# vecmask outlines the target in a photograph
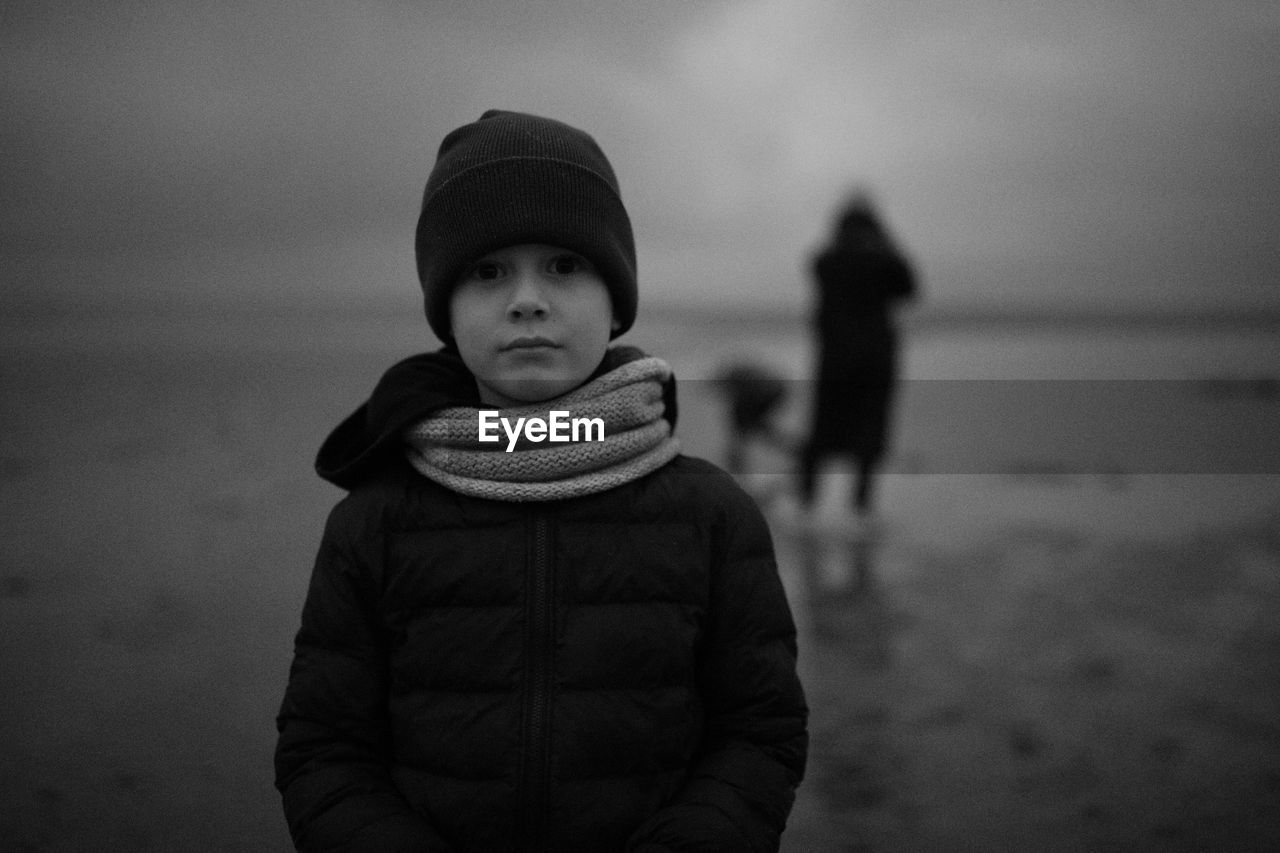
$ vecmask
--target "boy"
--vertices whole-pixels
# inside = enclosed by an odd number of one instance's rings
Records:
[[[428,323],[446,346],[391,367],[366,403],[329,435],[316,461],[319,474],[351,492],[331,513],[313,573],[278,726],[276,775],[294,842],[301,851],[734,851],[775,851],[805,763],[807,710],[795,671],[795,633],[762,515],[726,474],[708,463],[682,456],[674,436],[675,384],[664,362],[609,342],[632,326],[636,308],[634,243],[611,166],[590,136],[557,121],[491,110],[445,137],[424,194],[415,247]],[[572,440],[555,441],[557,415],[589,425]]]

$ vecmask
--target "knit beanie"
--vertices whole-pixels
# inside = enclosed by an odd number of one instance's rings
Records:
[[[616,321],[620,324],[610,337],[622,334],[634,323],[637,302],[636,263],[633,234],[612,167],[592,136],[559,121],[516,112],[489,110],[473,123],[457,128],[444,138],[426,185],[414,245],[429,327],[446,345],[453,342],[449,309],[453,287],[468,264],[490,252],[515,244],[538,243],[568,248],[591,261],[609,290]]]

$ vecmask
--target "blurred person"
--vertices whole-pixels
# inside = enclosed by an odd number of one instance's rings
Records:
[[[802,507],[810,508],[816,495],[818,467],[830,456],[851,456],[855,467],[851,504],[858,517],[864,520],[873,510],[876,472],[886,451],[898,364],[898,338],[892,313],[898,303],[915,297],[915,276],[864,195],[846,204],[837,217],[830,241],[812,260],[811,271],[817,290],[813,322],[818,345],[814,394],[808,439],[801,451],[798,469],[798,496]]]
[[[637,305],[634,240],[612,168],[591,136],[558,120],[490,110],[444,138],[424,193],[415,246],[428,323],[444,346],[390,367],[366,403],[331,432],[316,458],[319,475],[350,492],[330,513],[307,594],[278,725],[275,778],[298,850],[423,851],[635,851],[776,851],[806,762],[807,710],[796,670],[796,635],[764,518],[731,477],[710,463],[682,455],[675,437],[675,382],[665,361],[611,341],[632,326]],[[602,422],[598,435],[553,443],[556,412]],[[496,446],[485,439],[486,416],[501,416],[505,433]]]

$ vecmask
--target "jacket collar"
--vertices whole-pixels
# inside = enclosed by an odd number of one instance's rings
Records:
[[[402,458],[402,434],[405,429],[436,411],[453,406],[480,406],[479,392],[474,378],[454,348],[444,347],[437,351],[415,355],[396,363],[383,374],[367,401],[339,423],[323,442],[316,458],[315,469],[321,478],[350,491],[368,477]],[[610,348],[588,381],[625,363],[643,357],[646,353],[634,347],[622,345]],[[674,434],[677,412],[675,381],[673,376],[663,386],[664,415]]]

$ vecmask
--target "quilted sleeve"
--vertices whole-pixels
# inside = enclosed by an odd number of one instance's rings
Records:
[[[699,758],[677,800],[645,823],[630,839],[630,851],[698,851],[702,853],[765,853],[776,850],[804,770],[807,752],[807,707],[796,669],[797,644],[794,623],[777,570],[769,531],[755,503],[735,487],[727,501],[727,517],[713,574],[712,600],[704,654],[699,666],[700,690],[708,718]]]
[[[331,513],[309,585],[285,695],[276,721],[279,734],[275,755],[275,772],[292,838],[298,851],[392,851],[396,853],[444,853],[453,849],[406,803],[389,775],[385,650],[373,615],[375,581],[371,566],[380,550],[368,544],[377,541],[354,535],[346,500]]]

